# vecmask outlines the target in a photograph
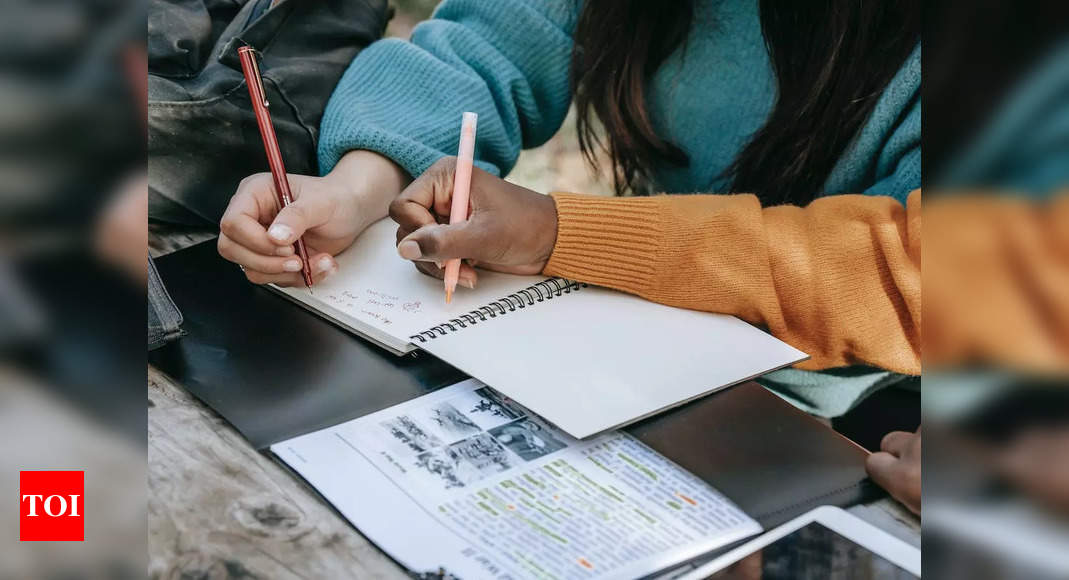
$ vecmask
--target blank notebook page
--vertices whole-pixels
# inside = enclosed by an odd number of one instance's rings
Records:
[[[806,354],[733,317],[668,307],[604,288],[588,287],[418,344],[423,348],[538,413],[575,437],[582,438],[632,422],[721,388],[806,359]]]

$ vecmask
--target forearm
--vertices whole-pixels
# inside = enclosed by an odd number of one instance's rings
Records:
[[[477,166],[499,176],[508,173],[523,146],[535,146],[552,136],[565,118],[571,98],[568,72],[576,7],[573,0],[494,0],[446,0],[436,9],[435,16],[416,27],[409,42],[393,39],[380,40],[361,52],[341,78],[323,114],[318,152],[321,173],[331,172],[338,159],[348,151],[357,149],[374,150],[391,158],[412,175],[419,175],[439,159],[456,152],[462,112],[471,110],[479,114],[479,137],[475,154]]]
[[[556,193],[558,216],[557,242],[544,272],[623,290],[657,302],[685,308],[731,314],[762,327],[813,357],[800,368],[815,369],[866,363],[902,373],[920,373],[920,192],[912,196],[907,209],[893,199],[873,196],[829,196],[802,208],[787,206],[764,208],[752,195],[714,196],[697,195],[610,199]]]

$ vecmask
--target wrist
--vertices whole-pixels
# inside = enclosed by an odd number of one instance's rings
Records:
[[[540,265],[544,269],[552,255],[556,245],[558,230],[558,216],[556,204],[552,197],[548,195],[540,195],[542,211],[538,212],[542,219],[540,224],[534,230],[538,236],[537,246],[540,250],[538,258]]]
[[[336,190],[356,217],[369,225],[383,218],[387,215],[389,205],[412,180],[404,169],[387,157],[375,152],[366,150],[354,150],[348,152],[341,158],[332,171],[323,178],[328,185]]]

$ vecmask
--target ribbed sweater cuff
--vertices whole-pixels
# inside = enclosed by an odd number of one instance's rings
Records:
[[[551,256],[544,270],[544,274],[572,279],[638,293],[648,287],[654,276],[662,229],[661,209],[654,199],[645,197],[625,198],[611,198],[565,193],[553,193],[558,219],[557,239]]]
[[[378,153],[392,160],[405,170],[413,178],[418,177],[447,153],[437,150],[407,136],[364,125],[355,124],[346,130],[342,136],[331,134],[329,139],[324,140],[319,152],[320,171],[322,176],[332,171],[343,155],[353,150],[366,150]],[[494,175],[499,175],[500,171],[495,165],[476,159],[475,166]]]

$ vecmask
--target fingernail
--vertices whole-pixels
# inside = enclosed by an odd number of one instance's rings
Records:
[[[322,257],[317,263],[316,267],[318,272],[326,272],[332,269],[335,269],[335,265],[333,260],[328,257]]]
[[[283,246],[276,247],[275,254],[282,257],[286,257],[290,256],[294,254],[294,248],[290,245]]]
[[[465,278],[458,279],[459,284],[464,287],[470,289],[474,289],[475,285],[473,280]]]
[[[322,275],[321,280],[324,280],[332,276],[336,273],[338,269],[336,267],[332,267],[324,272]]]
[[[296,272],[301,270],[302,266],[300,260],[295,259],[293,260],[287,260],[283,266],[285,271],[290,272]]]
[[[408,260],[414,260],[419,259],[422,255],[420,247],[415,241],[409,240],[404,240],[398,246],[398,251],[401,257]]]
[[[283,224],[273,224],[268,231],[268,235],[275,240],[281,242],[287,241],[292,235],[293,231],[290,227]]]

